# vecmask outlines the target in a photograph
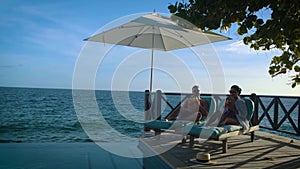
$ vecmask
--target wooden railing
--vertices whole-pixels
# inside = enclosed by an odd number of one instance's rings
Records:
[[[252,95],[241,95],[241,97],[250,98],[254,103],[255,107],[253,115],[251,121],[252,125],[258,125],[262,128],[283,133],[295,135],[300,137],[300,97],[286,96],[273,96],[250,94]],[[187,97],[191,95],[190,93],[163,93],[159,90],[152,94],[152,98],[149,91],[145,91],[145,109],[147,113],[151,112],[155,112],[154,118],[146,118],[150,115],[145,114],[145,119],[148,120],[155,119],[160,120],[167,119],[176,108],[181,105],[181,104]],[[227,94],[201,94],[201,97],[213,97],[216,101],[217,105],[217,109],[223,105],[220,105],[221,101],[226,98]],[[171,96],[178,99],[173,100],[173,102],[167,99]],[[153,111],[147,111],[151,108]]]

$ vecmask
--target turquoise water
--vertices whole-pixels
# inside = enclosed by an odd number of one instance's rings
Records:
[[[10,88],[0,87],[0,142],[38,142],[42,143],[47,142],[56,142],[60,143],[65,142],[92,142],[82,128],[74,109],[72,94],[72,90],[56,89],[43,89],[21,88]],[[142,123],[129,120],[124,115],[119,113],[112,98],[112,93],[109,91],[95,91],[97,103],[106,122],[111,125],[113,129],[126,136],[136,138],[140,136],[143,128]],[[143,100],[144,96],[143,92],[130,92],[129,95],[132,104],[140,115],[140,117],[143,117]],[[106,136],[104,132],[103,140],[108,141],[115,138],[110,138],[110,131],[108,131]],[[128,106],[118,102],[117,105]]]
[[[66,143],[93,142],[83,129],[81,124],[78,119],[75,107],[73,103],[72,90],[64,89],[50,89],[12,88],[0,87],[0,142],[48,143]],[[144,106],[144,92],[122,92],[100,91],[80,91],[84,94],[89,93],[95,93],[96,109],[101,110],[93,112],[93,116],[87,113],[85,117],[89,126],[98,125],[90,128],[96,132],[101,131],[101,137],[96,141],[107,142],[111,140],[134,138],[139,138],[143,130]],[[281,126],[285,131],[293,130],[288,120]],[[93,98],[89,94],[84,97],[88,103],[93,103]],[[297,125],[298,114],[294,112],[290,114]],[[180,102],[180,97],[170,96],[174,103]],[[288,108],[292,102],[283,99]],[[269,125],[268,121],[264,120],[260,124]],[[85,107],[81,107],[83,112],[88,112]],[[115,131],[123,136],[111,134]],[[94,123],[93,120],[99,118],[98,123]],[[296,138],[300,138],[297,136],[290,136]],[[280,117],[285,116],[282,113]],[[73,96],[78,98],[78,95]],[[263,102],[268,102],[268,99]],[[267,132],[272,132],[267,130]]]

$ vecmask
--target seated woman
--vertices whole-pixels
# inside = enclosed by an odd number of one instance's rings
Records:
[[[195,85],[194,87],[193,85],[192,92],[193,94],[191,98],[186,99],[183,105],[180,110],[179,114],[177,118],[179,120],[191,121],[196,122],[200,120],[208,115],[208,105],[206,101],[200,98],[200,93],[199,86]]]
[[[247,108],[245,102],[245,101],[240,98],[241,89],[238,85],[233,85],[229,91],[231,95],[227,97],[225,103],[223,113],[217,112],[207,121],[206,126],[214,126],[210,124],[213,123],[219,116],[219,122],[217,126],[230,125],[241,125],[245,130],[249,129],[249,122],[246,118],[247,114]]]

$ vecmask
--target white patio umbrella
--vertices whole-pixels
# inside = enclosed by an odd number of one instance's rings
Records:
[[[93,36],[85,39],[87,41],[92,41],[112,44],[135,47],[148,49],[152,49],[151,63],[150,86],[150,94],[152,91],[153,65],[154,50],[159,50],[166,51],[178,49],[191,47],[214,42],[226,40],[230,39],[230,38],[214,33],[207,31],[203,31],[197,28],[190,23],[186,21],[173,16],[174,17],[169,18],[161,16],[156,13],[152,13],[140,17],[122,25],[100,33]]]

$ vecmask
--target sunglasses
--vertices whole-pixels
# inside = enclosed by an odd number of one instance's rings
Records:
[[[231,90],[229,90],[229,93],[237,93],[237,91]]]

